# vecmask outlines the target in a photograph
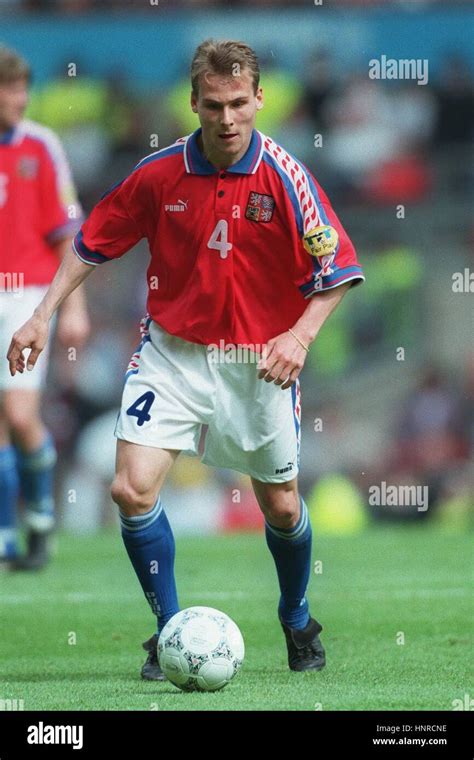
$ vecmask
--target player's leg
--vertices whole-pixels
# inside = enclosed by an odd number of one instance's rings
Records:
[[[310,523],[306,506],[298,493],[297,479],[282,483],[265,483],[252,478],[253,489],[260,507],[265,517],[265,531],[267,544],[275,562],[281,593],[278,611],[280,619],[292,628],[305,628],[309,619],[308,603],[305,596],[310,574],[312,537]]]
[[[9,324],[8,318],[10,298],[10,293],[0,293],[0,448],[0,562],[6,562],[10,567],[10,561],[16,558],[17,552],[17,507],[19,491],[19,480],[17,468],[16,453],[12,444],[3,406],[4,391],[8,386],[11,379],[8,370],[8,364],[5,359],[8,348]]]
[[[299,444],[299,399],[298,386],[283,391],[274,384],[268,384],[258,379],[255,364],[241,364],[220,366],[216,413],[209,426],[203,460],[209,464],[233,467],[250,475],[258,502],[266,518],[266,533],[267,543],[275,561],[281,589],[279,614],[282,621],[294,628],[302,629],[308,624],[309,615],[305,592],[309,577],[311,557],[311,529],[306,506],[298,494],[297,480]]]
[[[157,618],[159,632],[169,619],[179,610],[174,575],[174,539],[159,496],[161,487],[168,471],[180,451],[197,455],[202,427],[213,410],[214,378],[207,365],[205,347],[169,335],[148,318],[141,322],[142,340],[129,365],[115,434],[119,440],[117,451],[117,473],[112,489],[113,498],[120,508],[123,540],[146,597]],[[141,673],[144,678],[161,680],[163,674],[159,671],[156,652],[157,633],[144,646],[150,654]]]
[[[11,444],[8,428],[3,411],[3,406],[0,397],[0,562],[9,562],[17,557],[17,531],[16,526],[18,493],[19,495],[19,481],[15,449]]]
[[[22,495],[26,503],[25,517],[27,529],[28,553],[10,566],[14,569],[38,569],[48,561],[49,535],[54,524],[53,478],[56,455],[52,439],[41,419],[41,391],[48,365],[49,346],[46,346],[34,371],[10,377],[7,361],[0,362],[0,391],[2,395],[2,417],[8,429],[10,441],[14,445]],[[6,342],[24,320],[25,314],[31,314],[46,292],[48,286],[26,287],[21,294],[9,293],[0,294],[0,355],[4,356],[9,348]]]
[[[54,468],[56,461],[56,452],[53,440],[41,418],[41,397],[39,389],[22,389],[17,390],[7,389],[3,395],[4,418],[10,432],[11,439],[15,446],[22,495],[25,502],[24,522],[27,528],[27,539],[28,549],[26,557],[18,559],[14,566],[15,569],[38,569],[47,563],[49,556],[49,536],[54,526]]]
[[[144,646],[149,656],[142,670],[142,677],[151,680],[163,680],[163,675],[158,666],[156,649],[157,637],[165,624],[179,609],[174,571],[175,549],[174,537],[160,498],[160,491],[169,470],[180,452],[139,445],[122,440],[117,441],[116,475],[111,490],[113,500],[119,507],[122,537],[128,554],[146,598],[157,621],[157,631]]]
[[[317,636],[322,627],[310,617],[305,594],[310,575],[312,534],[307,508],[299,494],[296,477],[299,465],[300,425],[300,402],[299,383],[284,391],[273,384],[268,384],[258,379],[255,365],[248,364],[220,366],[217,411],[210,423],[203,460],[208,464],[236,469],[251,476],[255,494],[266,519],[266,540],[275,562],[280,589],[280,597],[278,611],[287,642],[290,668],[296,670],[319,669],[324,665],[324,652]]]
[[[306,504],[298,492],[297,479],[282,483],[270,483],[260,481],[251,477],[253,488],[260,507],[265,517],[265,527],[266,541],[275,563],[280,589],[280,598],[278,612],[287,643],[289,665],[291,669],[300,671],[309,670],[320,670],[325,665],[325,653],[319,638],[322,626],[310,616],[306,593],[311,570],[312,531]]]

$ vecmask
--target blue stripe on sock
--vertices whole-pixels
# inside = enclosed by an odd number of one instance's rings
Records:
[[[158,498],[157,502],[149,512],[139,515],[131,516],[127,516],[120,511],[119,513],[120,517],[120,522],[123,530],[134,533],[146,529],[156,521],[162,512],[161,498]]]
[[[18,469],[20,474],[21,488],[26,504],[27,511],[38,514],[42,516],[46,515],[53,518],[54,508],[54,467],[57,457],[52,435],[48,434],[43,443],[38,449],[32,452],[24,452],[17,448]]]
[[[297,525],[292,529],[277,529],[266,522],[265,527],[266,541],[275,562],[280,588],[280,599],[278,609],[279,617],[284,623],[292,628],[303,629],[307,625],[309,618],[309,606],[306,597],[306,591],[310,577],[311,559],[312,533],[307,508],[300,496],[301,513]]]
[[[120,516],[122,537],[128,554],[136,573],[141,586],[152,611],[157,616],[158,633],[173,615],[179,610],[174,572],[175,547],[173,534],[160,498],[148,513],[131,517]]]
[[[298,523],[293,528],[289,529],[277,528],[271,525],[266,520],[266,525],[269,531],[281,538],[291,540],[297,539],[304,534],[307,529],[309,517],[307,508],[303,499],[300,499],[300,517]]]
[[[19,464],[22,470],[30,472],[36,472],[51,468],[56,464],[57,456],[55,446],[52,437],[48,435],[43,444],[36,450],[32,452],[25,452],[19,451]]]

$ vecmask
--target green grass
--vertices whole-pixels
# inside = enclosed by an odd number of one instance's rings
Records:
[[[181,607],[202,604],[223,609],[240,625],[246,644],[246,658],[241,673],[224,691],[210,694],[182,693],[169,683],[141,682],[139,672],[144,656],[139,644],[153,632],[153,620],[124,551],[118,531],[106,531],[91,537],[60,536],[54,564],[38,575],[15,575],[3,572],[0,577],[0,699],[24,699],[24,710],[216,710],[314,710],[318,703],[323,710],[452,710],[452,701],[474,691],[466,669],[472,652],[469,637],[472,609],[469,581],[471,536],[447,534],[429,526],[378,528],[356,537],[316,537],[312,557],[323,562],[323,574],[312,574],[308,594],[312,613],[324,625],[323,639],[327,652],[327,668],[320,673],[293,673],[287,669],[285,642],[275,614],[278,598],[274,565],[262,535],[178,539],[177,544],[177,576]],[[404,645],[396,644],[399,631],[406,637]],[[77,637],[75,646],[67,642],[72,632]]]

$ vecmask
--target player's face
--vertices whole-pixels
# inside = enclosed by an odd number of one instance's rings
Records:
[[[256,113],[264,104],[261,87],[255,94],[251,74],[244,69],[239,77],[210,74],[200,77],[199,96],[191,95],[191,108],[198,114],[202,129],[202,139],[204,151],[209,161],[220,168],[224,168],[237,162],[247,151],[255,123]]]
[[[19,80],[15,82],[0,84],[0,131],[6,131],[17,125],[22,118],[28,102],[28,83],[24,80]]]

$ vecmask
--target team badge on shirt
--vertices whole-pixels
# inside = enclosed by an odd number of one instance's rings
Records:
[[[22,156],[18,162],[17,167],[17,172],[18,176],[24,179],[33,179],[37,176],[39,163],[37,157]]]
[[[249,195],[245,216],[248,220],[259,222],[270,222],[272,218],[275,206],[275,201],[273,197],[269,195],[257,193],[252,191]]]

